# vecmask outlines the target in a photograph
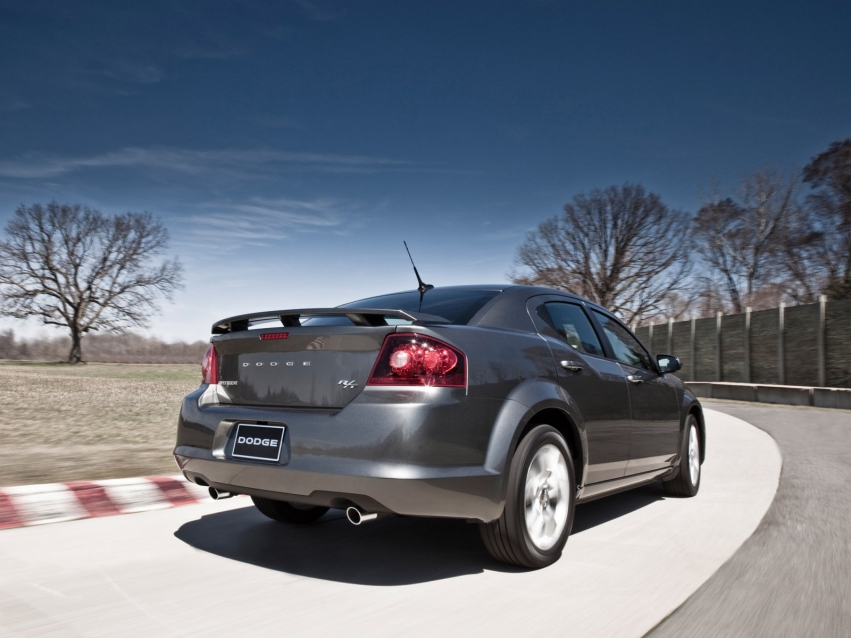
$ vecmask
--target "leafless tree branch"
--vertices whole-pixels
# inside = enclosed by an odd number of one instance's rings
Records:
[[[798,185],[796,178],[786,176],[775,169],[759,170],[744,180],[733,197],[717,198],[701,207],[696,216],[694,228],[697,248],[709,269],[708,279],[714,281],[718,278],[717,284],[723,290],[726,301],[734,312],[742,312],[746,306],[753,305],[757,290],[774,286],[774,290],[784,290],[778,284],[787,281],[789,273],[783,258],[785,251],[793,240],[802,212],[796,198]],[[712,288],[705,281],[704,288]]]
[[[545,221],[534,231],[530,232],[518,250],[516,263],[523,271],[513,276],[514,282],[552,287],[576,293],[619,313],[628,322],[651,318],[667,311],[673,296],[686,287],[689,273],[689,219],[683,212],[670,210],[657,194],[648,192],[640,185],[626,184],[578,195],[564,207],[563,215]]]
[[[824,290],[832,299],[851,298],[851,138],[831,144],[827,150],[816,157],[803,169],[803,181],[813,189],[807,199],[810,227],[815,236],[808,247],[808,263],[815,265],[815,270],[822,274],[824,281]]]

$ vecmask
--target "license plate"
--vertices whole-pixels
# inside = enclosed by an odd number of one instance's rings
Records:
[[[277,462],[280,458],[285,430],[284,426],[255,425],[250,424],[237,424],[235,443],[232,456],[242,458]]]

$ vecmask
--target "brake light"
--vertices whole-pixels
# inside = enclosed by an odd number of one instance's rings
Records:
[[[218,356],[214,345],[211,344],[204,356],[202,364],[202,384],[217,384],[219,380],[218,369]]]
[[[260,334],[260,340],[268,340],[287,339],[290,333],[286,332],[276,332],[274,333],[264,333]]]
[[[435,338],[409,333],[390,335],[386,338],[366,385],[419,386],[466,387],[466,358],[461,351]]]

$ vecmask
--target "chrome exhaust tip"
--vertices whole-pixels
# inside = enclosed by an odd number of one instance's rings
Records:
[[[346,516],[350,523],[357,526],[363,523],[375,520],[379,517],[379,514],[374,512],[367,512],[355,506],[351,506],[346,509]]]
[[[216,500],[220,500],[230,498],[236,495],[231,492],[221,491],[211,486],[208,491],[212,499]]]

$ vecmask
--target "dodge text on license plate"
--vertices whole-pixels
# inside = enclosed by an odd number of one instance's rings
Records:
[[[284,438],[285,426],[242,424],[238,423],[232,456],[234,457],[277,462],[280,458]]]

